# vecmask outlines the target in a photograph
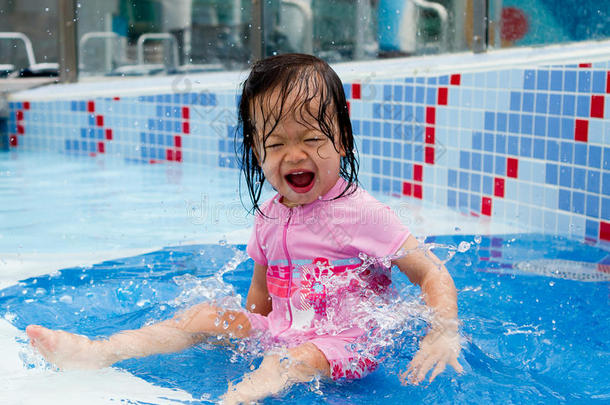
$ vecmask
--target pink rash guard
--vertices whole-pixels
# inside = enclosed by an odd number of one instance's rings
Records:
[[[252,234],[247,247],[248,254],[256,263],[267,267],[266,279],[268,291],[272,299],[272,311],[266,316],[248,313],[253,330],[262,331],[287,347],[294,347],[310,341],[323,353],[331,365],[331,378],[360,378],[376,368],[377,364],[369,349],[364,353],[355,349],[355,341],[366,341],[367,332],[352,323],[357,316],[357,305],[367,292],[382,293],[390,283],[390,269],[379,264],[370,267],[358,277],[348,277],[362,264],[361,253],[377,258],[386,257],[397,252],[409,236],[409,232],[392,210],[359,188],[352,194],[335,199],[345,188],[346,180],[340,179],[327,194],[311,204],[290,208],[280,203],[279,193],[260,207],[265,216],[257,214]]]

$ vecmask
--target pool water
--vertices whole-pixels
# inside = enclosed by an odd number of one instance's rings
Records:
[[[402,343],[380,369],[360,381],[297,386],[277,399],[267,399],[265,404],[289,400],[301,403],[453,403],[489,403],[574,402],[607,403],[610,399],[610,346],[608,309],[610,302],[610,267],[597,264],[610,258],[608,250],[556,237],[523,234],[488,236],[457,235],[429,237],[426,242],[442,258],[456,254],[446,263],[459,291],[459,310],[465,344],[460,360],[466,373],[458,377],[451,369],[441,375],[430,385],[400,386],[397,373],[406,368],[416,349],[415,339],[422,330],[406,331],[394,337]],[[181,308],[205,300],[234,299],[244,303],[254,262],[244,256],[245,245],[200,244],[165,248],[151,253],[104,262],[88,267],[75,267],[28,279],[0,291],[0,313],[21,331],[32,322],[93,337],[105,336],[127,328],[137,328],[148,322],[167,318]],[[234,349],[206,344],[179,353],[124,361],[115,366],[156,385],[186,392],[194,398],[187,403],[209,403],[223,393],[229,381],[234,381],[257,364],[257,359],[237,355]],[[408,284],[405,277],[398,273],[393,275],[395,288],[403,295],[416,297],[418,289]],[[41,367],[24,346],[22,358],[27,367]]]
[[[115,158],[27,152],[0,153],[0,365],[0,403],[211,403],[234,381],[259,363],[260,357],[209,342],[181,353],[120,362],[113,368],[91,372],[57,372],[29,349],[23,328],[32,322],[97,338],[167,318],[188,305],[207,300],[243,304],[253,265],[244,252],[252,221],[240,201],[237,172],[182,164],[144,165]],[[610,248],[601,245],[593,246],[558,237],[523,233],[524,229],[428,206],[424,207],[409,200],[377,196],[392,207],[415,235],[426,237],[427,246],[445,260],[457,286],[464,347],[460,360],[467,373],[459,377],[449,369],[428,386],[401,386],[396,375],[407,367],[423,330],[419,324],[393,337],[396,342],[382,368],[360,381],[296,386],[278,399],[267,399],[266,404],[290,400],[299,403],[470,403],[579,402],[608,403],[610,399],[610,323],[608,313],[610,292]],[[401,297],[417,303],[419,291],[400,274],[394,274],[394,284]]]

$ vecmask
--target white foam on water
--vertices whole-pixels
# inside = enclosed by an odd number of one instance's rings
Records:
[[[159,404],[173,404],[184,401],[194,401],[193,397],[184,391],[165,388],[151,384],[124,371],[112,368],[94,371],[57,371],[43,365],[42,358],[39,366],[27,369],[21,356],[31,357],[35,356],[30,348],[24,343],[18,342],[26,339],[25,335],[4,319],[0,319],[0,397],[0,404],[34,404],[57,405],[76,404],[107,404],[111,402],[136,401]]]

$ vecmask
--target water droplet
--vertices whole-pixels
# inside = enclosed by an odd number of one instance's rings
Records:
[[[458,250],[461,253],[463,253],[469,250],[471,246],[469,242],[463,241],[459,243]]]
[[[476,235],[474,238],[474,241],[476,244],[480,244],[482,241],[482,237],[480,235]]]
[[[214,324],[217,328],[219,326],[221,321],[220,320],[219,318],[216,318],[214,322]]]

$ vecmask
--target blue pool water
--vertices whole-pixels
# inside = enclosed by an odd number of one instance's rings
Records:
[[[610,301],[610,266],[610,252],[598,246],[592,246],[557,237],[521,234],[489,236],[458,235],[429,237],[426,241],[441,259],[456,254],[446,263],[459,291],[459,311],[465,343],[460,360],[466,373],[458,377],[453,371],[444,372],[430,385],[401,387],[396,373],[406,368],[416,349],[415,339],[422,330],[404,331],[395,337],[401,344],[379,370],[359,381],[338,383],[322,382],[318,390],[306,385],[295,387],[278,399],[268,399],[264,403],[279,403],[288,400],[298,403],[475,403],[608,403],[610,399],[610,323],[608,313]],[[167,318],[184,306],[207,299],[223,300],[227,297],[244,302],[253,265],[251,260],[244,260],[244,245],[218,244],[201,244],[166,248],[147,254],[107,261],[88,267],[75,267],[24,280],[0,291],[0,315],[22,330],[32,322],[93,337],[105,336],[127,328],[137,328],[148,322]],[[257,358],[237,355],[231,348],[205,344],[181,353],[125,361],[115,365],[156,385],[185,391],[200,399],[189,403],[210,403],[223,393],[228,380],[234,381],[257,364]],[[410,285],[402,274],[394,274],[394,285],[401,295],[416,297],[418,289]],[[24,362],[34,368],[34,362],[24,353]]]

